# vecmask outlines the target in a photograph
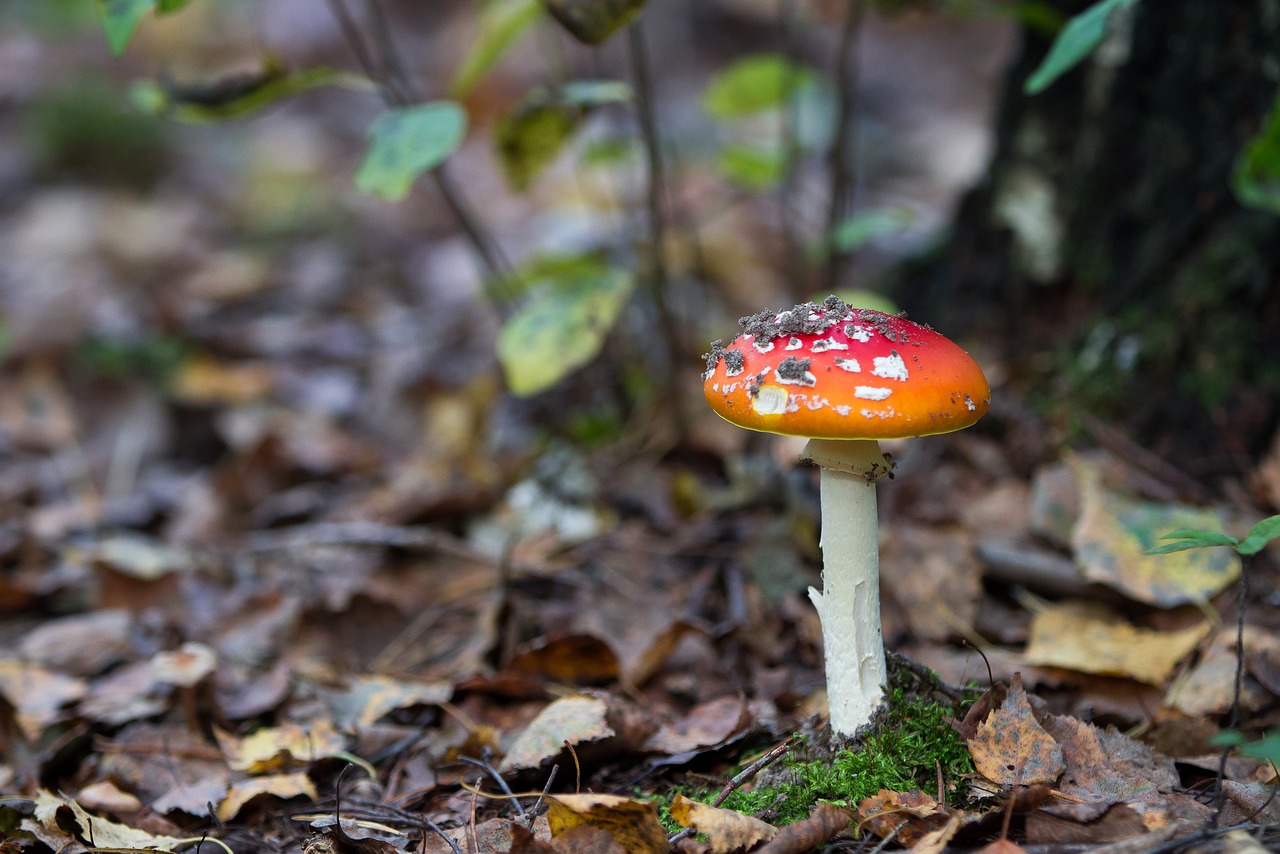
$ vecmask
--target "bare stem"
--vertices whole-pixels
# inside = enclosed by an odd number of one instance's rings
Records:
[[[638,19],[628,29],[630,62],[636,90],[638,116],[647,156],[647,205],[651,246],[649,288],[660,325],[669,363],[665,385],[678,423],[683,433],[683,408],[676,384],[676,372],[683,359],[684,350],[678,328],[668,298],[670,286],[665,247],[665,220],[662,203],[665,181],[661,145],[653,109],[652,80],[648,64],[646,47],[641,23]]]
[[[863,16],[862,0],[848,0],[837,57],[836,76],[838,111],[835,136],[830,155],[830,165],[832,176],[832,188],[823,242],[827,250],[825,273],[825,286],[830,293],[839,287],[847,271],[849,253],[837,251],[831,244],[831,239],[838,224],[854,211],[856,190],[856,154],[848,150],[856,146],[858,62],[857,47]]]
[[[388,107],[403,108],[415,102],[417,97],[394,42],[387,20],[377,0],[365,0],[365,8],[377,52],[370,46],[344,0],[325,0],[364,74],[377,83],[382,100]],[[496,290],[500,305],[509,291],[510,265],[496,242],[467,203],[461,192],[453,183],[443,163],[431,171],[435,184],[488,276],[500,285]]]

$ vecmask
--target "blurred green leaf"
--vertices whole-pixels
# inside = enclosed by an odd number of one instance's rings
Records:
[[[1031,95],[1038,94],[1088,56],[1104,39],[1108,21],[1114,11],[1135,4],[1138,0],[1101,0],[1089,8],[1071,18],[1059,33],[1041,63],[1024,84],[1024,93]]]
[[[910,226],[915,216],[913,211],[908,208],[897,208],[872,210],[856,214],[836,224],[830,237],[830,247],[832,251],[840,253],[854,252],[864,245],[878,239],[901,232]]]
[[[626,303],[635,283],[631,272],[609,266],[598,259],[577,256],[568,258],[541,259],[527,277],[529,291],[524,305],[506,321],[497,338],[497,354],[511,391],[518,396],[529,396],[548,389],[596,356]]]
[[[757,145],[735,143],[727,145],[721,150],[717,159],[717,167],[729,181],[742,188],[752,191],[762,191],[776,185],[785,175],[785,158],[776,147],[762,147]]]
[[[616,81],[575,81],[553,92],[539,88],[530,92],[520,106],[500,122],[495,134],[498,155],[509,183],[516,192],[525,192],[539,172],[552,162],[592,108],[609,103],[625,102],[632,97],[630,86]]]
[[[460,105],[451,101],[437,101],[415,106],[388,111],[378,118],[370,129],[371,145],[356,174],[355,183],[359,190],[393,201],[403,199],[418,176],[442,163],[461,144],[466,128],[466,113]]]
[[[1210,743],[1217,746],[1232,746],[1238,748],[1240,755],[1268,762],[1275,766],[1280,766],[1280,731],[1270,732],[1260,740],[1249,742],[1241,733],[1233,731],[1219,732],[1210,738]]]
[[[1238,541],[1234,538],[1220,532],[1211,530],[1188,530],[1176,531],[1161,535],[1160,539],[1174,541],[1146,550],[1147,555],[1164,555],[1191,549],[1210,548],[1224,546],[1235,547]]]
[[[560,104],[543,102],[523,104],[512,114],[501,121],[496,131],[496,141],[499,158],[509,184],[516,192],[525,192],[539,172],[552,162],[578,125],[582,114],[580,110]]]
[[[339,69],[320,67],[291,72],[268,63],[261,71],[195,85],[180,85],[167,81],[137,81],[129,92],[133,103],[143,111],[188,123],[208,123],[238,118],[263,108],[283,98],[311,89],[332,85],[366,89],[374,87],[368,79]]]
[[[616,31],[634,20],[642,10],[646,0],[542,0],[543,4],[557,21],[578,40],[587,44],[600,44]]]
[[[188,4],[191,0],[156,0],[156,11],[161,14],[168,14],[179,11]]]
[[[1260,131],[1245,147],[1238,160],[1232,178],[1232,189],[1240,203],[1248,207],[1274,214],[1280,214],[1280,95],[1276,100]]]
[[[479,29],[448,88],[454,98],[464,98],[489,72],[526,31],[542,11],[537,0],[489,0],[479,14]]]
[[[559,89],[559,101],[567,105],[588,108],[614,103],[625,103],[634,99],[634,94],[630,86],[625,82],[612,80],[581,80],[567,82]]]
[[[704,110],[716,120],[729,120],[780,107],[800,88],[812,83],[816,77],[810,69],[793,63],[781,54],[767,53],[747,57],[733,63],[715,76],[710,82],[703,94],[702,103]]]
[[[1243,555],[1252,555],[1257,553],[1270,542],[1280,536],[1280,515],[1275,515],[1259,522],[1251,528],[1244,539],[1236,546],[1236,550]]]
[[[155,0],[96,0],[104,32],[112,53],[117,56],[123,53],[142,18],[154,8]]]

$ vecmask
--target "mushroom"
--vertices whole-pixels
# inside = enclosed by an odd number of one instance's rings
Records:
[[[973,425],[989,408],[989,385],[977,364],[962,348],[926,326],[873,310],[853,308],[833,295],[820,304],[806,303],[782,312],[768,311],[740,320],[744,331],[729,344],[713,342],[704,377],[704,394],[711,407],[726,420],[748,429],[810,438],[802,458],[820,466],[823,572],[823,592],[809,591],[822,623],[831,727],[846,737],[868,722],[883,699],[886,671],[879,610],[876,481],[892,472],[893,463],[880,451],[877,440],[945,433]]]

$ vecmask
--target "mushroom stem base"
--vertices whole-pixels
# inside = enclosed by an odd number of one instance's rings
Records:
[[[885,460],[875,441],[812,440],[803,455],[822,466],[820,479],[822,524],[821,544],[824,562],[822,593],[811,588],[809,592],[822,624],[830,718],[833,731],[849,736],[869,721],[883,699],[886,669],[880,619],[876,488],[875,481],[885,470]]]

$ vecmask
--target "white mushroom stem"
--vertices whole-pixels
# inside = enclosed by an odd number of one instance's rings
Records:
[[[822,624],[831,727],[839,734],[851,735],[870,720],[885,694],[886,668],[880,616],[876,481],[891,470],[875,440],[810,440],[802,457],[821,466],[821,546],[823,557],[823,592],[810,588],[809,595],[817,610]]]

